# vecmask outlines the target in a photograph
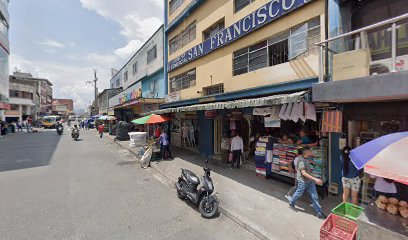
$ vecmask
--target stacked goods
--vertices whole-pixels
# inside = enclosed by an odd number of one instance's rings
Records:
[[[259,175],[265,176],[266,174],[266,163],[265,165],[266,159],[266,152],[267,148],[268,138],[265,138],[261,137],[256,144],[255,159],[256,174]]]
[[[408,205],[406,201],[399,201],[398,199],[394,198],[388,198],[382,195],[380,195],[375,202],[376,206],[380,209],[385,210],[390,213],[394,215],[400,214],[404,219],[408,219]]]
[[[294,169],[292,167],[292,163],[296,157],[297,156],[298,148],[297,146],[288,144],[275,144],[273,148],[273,160],[272,169],[276,172],[286,175],[294,173]]]
[[[323,176],[323,170],[324,172],[323,165],[324,159],[326,159],[327,155],[327,153],[326,148],[322,147],[324,148],[313,148],[312,150],[314,158],[310,161],[311,165],[311,173],[313,176],[318,178],[322,180],[324,179]]]

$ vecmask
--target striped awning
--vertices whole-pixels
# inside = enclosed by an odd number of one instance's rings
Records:
[[[287,103],[291,103],[300,102],[304,101],[304,96],[308,91],[301,91],[293,93],[285,94],[281,94],[264,97],[259,98],[245,99],[221,102],[217,102],[201,104],[171,108],[162,109],[145,113],[141,115],[156,114],[162,114],[180,112],[187,112],[211,110],[230,109],[236,109],[252,107],[271,106],[275,105],[279,105]]]

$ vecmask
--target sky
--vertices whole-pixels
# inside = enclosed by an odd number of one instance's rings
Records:
[[[127,61],[160,26],[163,18],[163,0],[43,0],[39,1],[27,0],[14,0],[9,4],[10,22],[9,38],[11,47],[10,62],[10,74],[17,70],[32,73],[34,77],[47,78],[53,83],[53,92],[54,98],[73,98],[75,110],[86,109],[94,99],[93,87],[85,82],[93,79],[93,69],[97,69],[99,91],[109,87],[109,81],[111,77],[111,68],[120,69]]]

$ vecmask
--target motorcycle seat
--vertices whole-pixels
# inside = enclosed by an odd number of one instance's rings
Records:
[[[188,170],[184,169],[184,173],[185,173],[187,179],[190,183],[198,185],[200,182],[199,178],[192,172]]]

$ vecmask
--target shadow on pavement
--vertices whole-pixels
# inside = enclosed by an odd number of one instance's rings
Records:
[[[60,136],[54,131],[45,131],[45,132],[18,134],[8,136],[7,140],[0,143],[0,172],[22,169],[44,166],[49,165],[51,159],[62,136]]]
[[[230,169],[230,165],[222,163],[218,160],[212,159],[210,162],[212,171],[223,176],[231,179],[244,185],[285,202],[289,201],[285,197],[285,195],[293,185],[274,179],[266,179],[263,177],[256,176],[255,171],[246,166],[244,166],[239,169]],[[196,153],[179,149],[173,148],[173,155],[198,166],[203,167],[204,165],[205,157]],[[337,196],[329,196],[323,199],[318,198],[322,208],[325,213],[330,213],[331,209],[338,205],[341,200]],[[310,202],[306,192],[301,199],[297,202],[298,210],[312,215],[316,215],[313,207],[309,206]],[[251,165],[251,163],[246,163],[246,165]],[[200,173],[195,173],[201,176]]]

